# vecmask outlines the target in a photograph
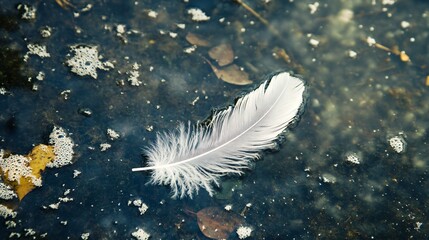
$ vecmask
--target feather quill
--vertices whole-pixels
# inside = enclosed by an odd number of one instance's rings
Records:
[[[132,171],[141,171],[152,170],[150,183],[171,186],[173,198],[186,196],[192,197],[200,188],[204,188],[212,196],[214,191],[213,184],[219,187],[219,178],[227,174],[242,174],[243,170],[249,168],[251,161],[260,158],[261,151],[275,147],[277,138],[298,116],[304,101],[305,86],[302,80],[285,72],[281,72],[273,76],[270,80],[263,83],[257,88],[237,100],[234,106],[230,106],[223,110],[214,113],[210,121],[207,125],[193,127],[182,123],[175,131],[170,132],[158,133],[155,142],[144,151],[148,159],[147,167],[133,168]]]

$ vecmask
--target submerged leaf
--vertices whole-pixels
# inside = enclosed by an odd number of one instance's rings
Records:
[[[206,47],[210,45],[210,43],[206,40],[205,40],[201,37],[198,35],[192,33],[188,33],[186,36],[186,40],[191,44],[198,46],[202,46]]]
[[[217,207],[209,207],[201,210],[197,212],[197,219],[199,227],[201,231],[206,237],[214,239],[227,239],[230,234],[240,225],[244,222],[240,215],[230,212]]]
[[[229,64],[233,62],[234,57],[234,53],[230,44],[221,44],[219,45],[214,47],[210,49],[208,53],[211,58],[217,61],[218,65],[220,66],[224,66]]]
[[[228,83],[238,85],[247,85],[252,83],[252,81],[248,79],[248,74],[245,72],[240,70],[240,69],[237,65],[233,64],[223,68],[218,68],[209,62],[208,62],[210,65],[213,71],[218,78]]]

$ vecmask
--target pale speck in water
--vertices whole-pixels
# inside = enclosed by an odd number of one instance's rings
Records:
[[[105,151],[106,151],[111,148],[111,144],[107,143],[103,143],[98,147],[100,147],[100,151],[104,152]]]
[[[202,21],[206,21],[210,20],[210,17],[205,14],[201,9],[193,8],[192,8],[188,10],[188,15],[189,13],[192,17],[192,20],[195,21],[199,22]]]
[[[388,142],[391,147],[395,152],[399,153],[403,153],[406,149],[406,142],[403,136],[402,135],[399,135],[392,137],[388,139]]]

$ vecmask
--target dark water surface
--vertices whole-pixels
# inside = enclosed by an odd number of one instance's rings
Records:
[[[30,238],[38,239],[46,233],[46,239],[80,239],[82,233],[90,233],[89,239],[132,239],[131,233],[141,228],[151,235],[151,239],[206,239],[198,227],[196,217],[190,213],[209,207],[223,207],[232,203],[232,211],[240,213],[249,202],[252,206],[244,213],[246,225],[252,228],[252,239],[427,239],[429,235],[429,182],[428,178],[429,152],[429,78],[429,2],[416,0],[314,1],[247,0],[247,4],[268,21],[267,25],[235,1],[125,1],[75,0],[72,7],[65,9],[53,0],[35,1],[0,0],[0,123],[0,148],[25,155],[38,143],[47,143],[52,126],[57,125],[67,130],[76,144],[74,164],[56,169],[47,169],[43,174],[43,186],[32,191],[19,203],[13,203],[18,216],[0,221],[0,238],[4,239],[14,232]],[[212,198],[203,190],[192,199],[172,200],[169,187],[144,185],[151,178],[149,173],[132,173],[130,168],[144,166],[143,149],[156,137],[156,132],[175,128],[180,121],[203,121],[213,109],[232,104],[235,98],[257,86],[267,75],[280,70],[292,71],[301,75],[309,87],[309,96],[305,111],[298,125],[287,133],[285,142],[278,151],[267,152],[244,176],[229,176],[222,179],[222,188]],[[218,79],[207,62],[209,49],[221,43],[229,43],[234,51],[234,63],[247,73],[254,84],[243,86],[230,84]],[[67,63],[75,54],[70,48],[76,46],[96,46],[102,63],[111,62],[115,68],[97,69],[97,79],[73,73]],[[211,46],[198,46],[192,53],[185,53],[192,45],[186,39],[187,33],[194,33],[209,42]],[[24,60],[30,43],[45,46],[50,58],[31,54]],[[42,208],[57,201],[68,188],[73,201],[60,204],[57,210]],[[187,13],[190,8],[199,8],[211,19],[197,22]],[[405,150],[399,153],[390,146],[389,139],[401,137],[406,144]],[[36,9],[35,19],[22,19],[24,9],[16,9],[20,3]],[[129,201],[140,199],[150,208],[142,215]],[[135,70],[142,85],[134,86],[128,80]],[[110,128],[122,135],[116,140],[111,140],[105,132]],[[347,156],[358,156],[359,164],[348,163]],[[13,220],[17,226],[6,229],[6,220]],[[112,144],[110,149],[99,151],[102,143]],[[40,32],[47,28],[51,36],[44,38]],[[25,236],[27,229],[36,231],[34,236]],[[43,80],[36,79],[40,71],[45,75]],[[73,179],[74,169],[83,172]],[[229,239],[239,239],[234,231]]]

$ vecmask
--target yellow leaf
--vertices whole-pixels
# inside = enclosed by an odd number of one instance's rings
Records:
[[[26,194],[27,194],[35,188],[35,185],[33,184],[31,179],[25,177],[21,177],[19,185],[17,182],[13,182],[12,185],[20,201],[24,198]]]
[[[55,157],[54,148],[54,146],[40,144],[36,146],[32,149],[32,150],[28,156],[30,160],[30,164],[29,165],[32,170],[33,175],[40,177],[40,173],[45,169],[47,164],[53,161]]]
[[[22,200],[25,196],[27,194],[35,188],[34,180],[41,180],[41,172],[45,169],[47,164],[55,159],[54,148],[55,147],[47,145],[39,144],[33,148],[31,152],[26,156],[29,160],[29,166],[32,172],[31,176],[23,176],[20,178],[19,185],[17,181],[11,182],[7,180],[7,171],[5,174],[5,182],[9,184],[15,191],[18,196],[19,200]]]

